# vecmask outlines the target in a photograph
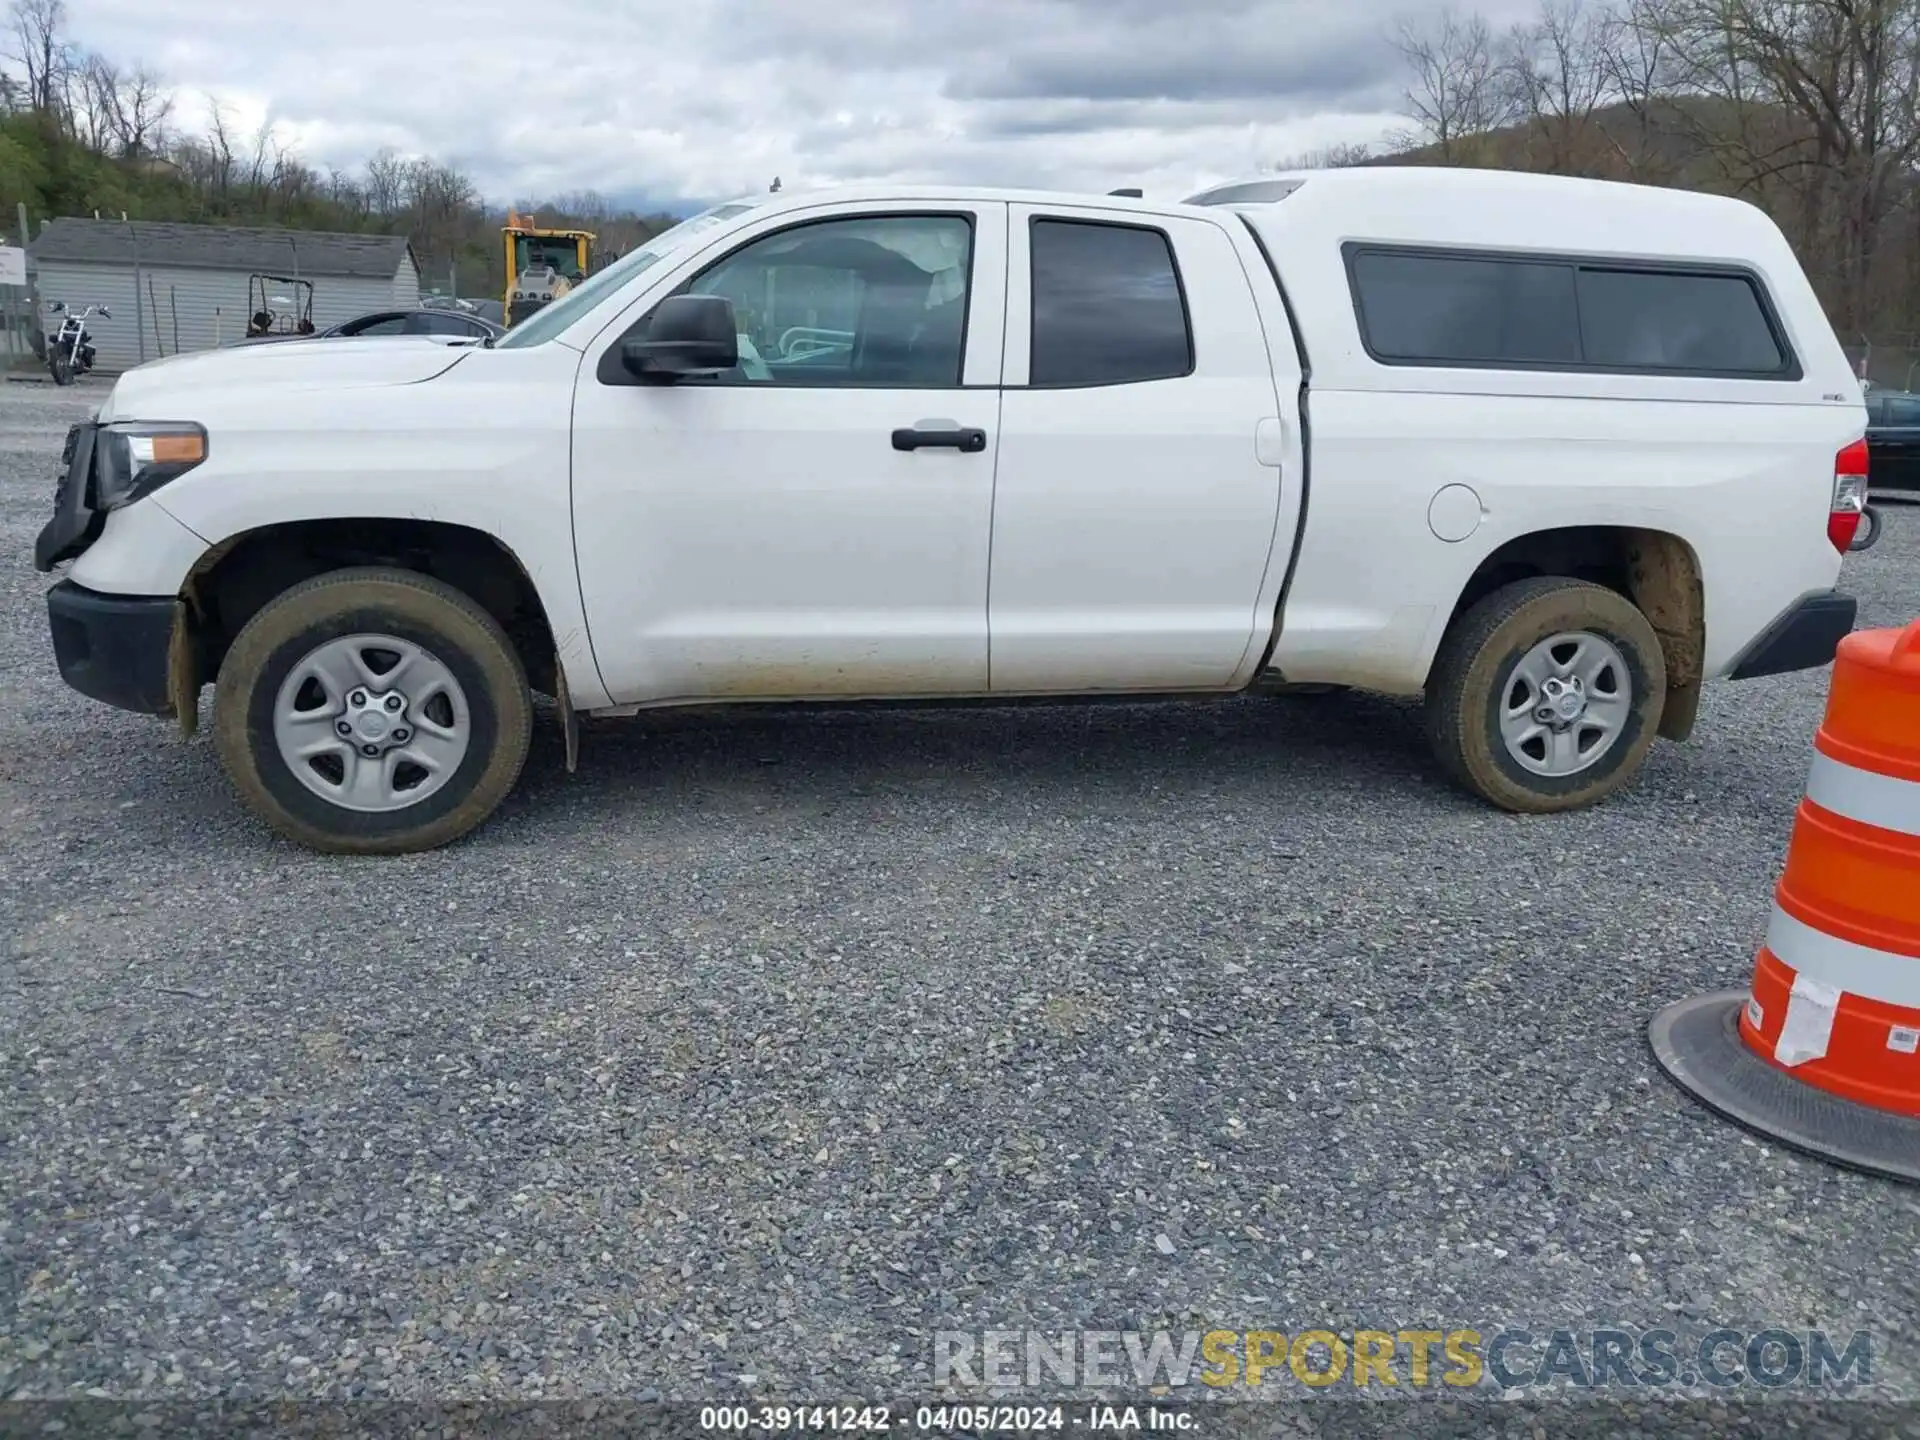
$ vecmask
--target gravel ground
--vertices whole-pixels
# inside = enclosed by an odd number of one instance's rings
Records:
[[[31,556],[62,428],[101,392],[0,386],[0,1196],[0,1396],[845,1396],[927,1393],[935,1330],[1676,1326],[1871,1328],[1879,1391],[1920,1396],[1920,1194],[1781,1153],[1700,1110],[1657,1074],[1643,1029],[1665,1002],[1747,981],[1825,694],[1825,672],[1714,688],[1693,744],[1658,747],[1638,787],[1596,812],[1534,821],[1494,814],[1435,781],[1410,706],[1366,696],[1199,705],[670,717],[588,725],[576,777],[545,730],[516,796],[467,844],[401,861],[342,862],[279,843],[240,811],[206,741],[84,701],[57,679]],[[1903,621],[1920,609],[1920,511],[1892,510],[1882,544],[1848,564],[1868,625]]]

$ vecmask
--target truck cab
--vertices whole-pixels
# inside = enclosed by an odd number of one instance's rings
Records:
[[[533,315],[587,277],[593,265],[593,247],[598,237],[592,232],[575,228],[542,228],[532,219],[511,211],[502,230],[506,280],[502,322],[509,327]]]

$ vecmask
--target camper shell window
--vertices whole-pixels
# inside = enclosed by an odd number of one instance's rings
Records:
[[[1744,270],[1724,267],[1349,243],[1343,250],[1362,343],[1380,365],[1570,371],[1737,379],[1798,380],[1802,373],[1758,276]]]

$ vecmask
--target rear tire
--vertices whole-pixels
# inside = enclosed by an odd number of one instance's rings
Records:
[[[342,854],[400,854],[432,849],[457,839],[483,822],[511,790],[524,764],[532,726],[531,697],[521,661],[498,622],[462,591],[415,572],[383,567],[338,570],[295,585],[270,602],[245,626],[226,654],[215,689],[214,734],[217,751],[244,804],[282,834],[311,849]]]
[[[1427,686],[1426,719],[1430,743],[1441,767],[1455,783],[1495,805],[1517,813],[1550,813],[1590,807],[1622,787],[1640,770],[1657,732],[1666,690],[1664,659],[1657,636],[1642,612],[1623,596],[1602,586],[1564,577],[1539,577],[1506,585],[1480,600],[1454,621],[1440,647]]]

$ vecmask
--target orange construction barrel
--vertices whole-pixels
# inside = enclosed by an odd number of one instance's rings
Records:
[[[1920,620],[1905,628],[1854,632],[1838,646],[1825,718],[1815,735],[1810,772],[1749,991],[1709,995],[1671,1005],[1656,1017],[1649,1032],[1656,1059],[1669,1076],[1710,1108],[1782,1144],[1860,1169],[1920,1183]]]

